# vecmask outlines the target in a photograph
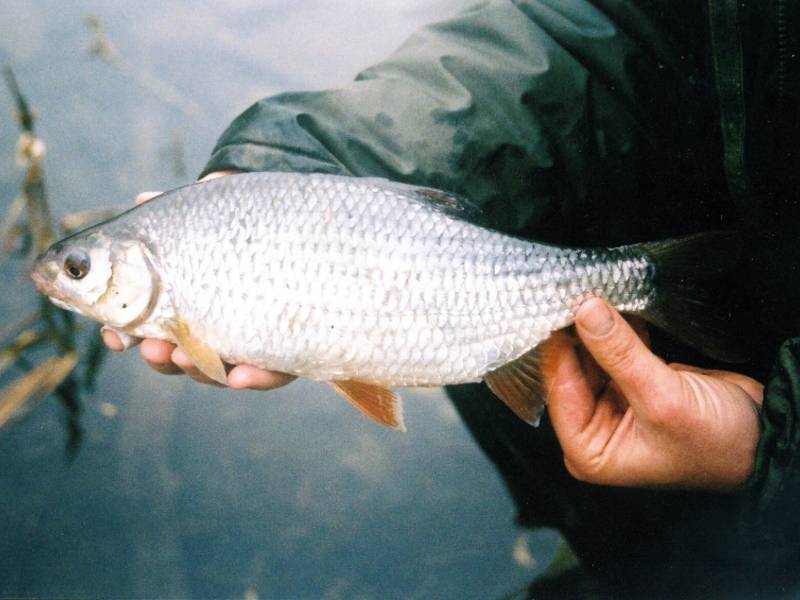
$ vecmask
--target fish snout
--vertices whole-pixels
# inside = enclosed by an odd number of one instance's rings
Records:
[[[39,292],[48,296],[52,296],[55,291],[55,281],[60,269],[58,265],[53,260],[38,260],[32,269],[31,276]]]

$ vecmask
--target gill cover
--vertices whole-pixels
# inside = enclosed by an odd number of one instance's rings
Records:
[[[108,326],[122,330],[135,327],[144,321],[151,313],[158,299],[159,291],[159,279],[150,259],[148,249],[140,241],[123,241],[110,244],[108,264],[110,271],[105,291],[93,301],[94,317]]]

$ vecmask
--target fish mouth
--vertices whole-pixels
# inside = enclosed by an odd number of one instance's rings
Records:
[[[55,280],[59,270],[58,266],[53,261],[37,261],[34,266],[31,272],[31,277],[35,284],[38,291],[43,294],[50,297],[57,297],[57,292],[55,284]]]

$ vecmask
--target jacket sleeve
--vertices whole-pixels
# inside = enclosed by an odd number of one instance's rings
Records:
[[[747,488],[750,498],[749,523],[763,527],[763,520],[768,519],[768,515],[779,515],[782,521],[790,514],[799,513],[793,508],[788,511],[780,509],[795,505],[800,494],[800,338],[794,338],[784,343],[779,353],[772,373],[767,382],[761,416],[762,431],[757,450],[754,471],[749,480]],[[800,517],[795,517],[795,524],[800,526]]]
[[[537,206],[529,211],[549,210],[554,196],[554,152],[542,132],[561,123],[580,123],[583,104],[574,100],[585,93],[586,78],[581,69],[555,87],[551,82],[554,62],[574,60],[511,1],[494,1],[456,18],[425,28],[412,37],[393,56],[359,74],[355,81],[337,90],[283,94],[259,101],[238,117],[221,137],[204,172],[221,169],[313,171],[378,176],[465,193],[478,204],[502,194],[515,199],[525,189],[526,200],[535,197]],[[512,172],[536,184],[536,191],[513,183]],[[548,101],[538,100],[546,88]]]
[[[599,153],[623,165],[626,156],[636,156],[642,140],[653,140],[658,134],[653,119],[646,118],[646,85],[633,85],[627,70],[637,63],[638,42],[621,33],[603,13],[588,2],[519,2],[492,0],[449,20],[422,29],[383,62],[362,72],[352,83],[335,90],[283,94],[261,100],[235,119],[220,139],[202,174],[221,169],[304,171],[390,177],[403,182],[428,185],[463,194],[486,209],[497,228],[520,233],[537,233],[555,241],[565,220],[559,217],[564,206],[587,202],[589,183],[597,174],[594,160]],[[669,63],[673,58],[654,54],[649,60]]]

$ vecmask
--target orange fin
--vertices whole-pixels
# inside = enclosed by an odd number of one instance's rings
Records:
[[[192,361],[199,370],[213,380],[224,385],[226,384],[227,374],[223,363],[219,355],[206,344],[191,334],[189,327],[183,320],[169,320],[164,326],[172,333],[178,346]]]
[[[491,391],[498,397],[519,417],[530,425],[537,426],[546,403],[546,394],[542,383],[541,368],[541,354],[538,346],[518,358],[488,373],[484,379]]]
[[[402,400],[395,392],[382,385],[356,380],[341,380],[329,382],[334,389],[363,413],[380,424],[402,431],[407,431],[404,422]]]

